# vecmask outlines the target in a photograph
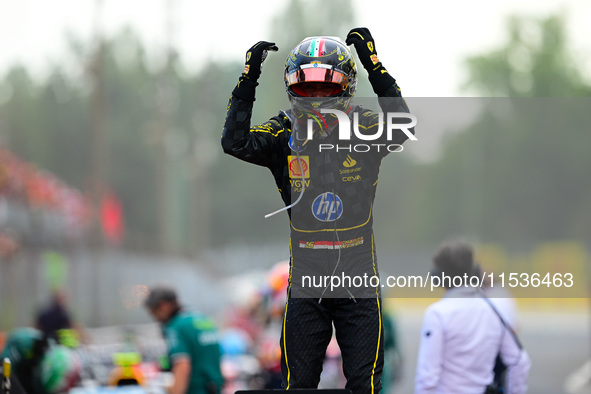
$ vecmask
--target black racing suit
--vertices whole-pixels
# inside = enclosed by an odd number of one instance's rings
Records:
[[[318,385],[327,346],[333,334],[333,324],[343,360],[343,369],[347,382],[346,387],[355,394],[380,392],[383,361],[383,328],[379,286],[367,285],[371,277],[378,277],[378,273],[372,227],[372,209],[381,161],[389,152],[386,146],[394,146],[407,140],[407,135],[396,129],[389,141],[385,131],[378,141],[361,141],[353,134],[350,140],[340,141],[336,130],[324,137],[315,137],[304,146],[294,130],[298,123],[291,111],[283,111],[263,124],[254,127],[250,125],[256,83],[241,79],[229,102],[222,138],[223,152],[248,162],[270,168],[285,205],[291,204],[304,192],[301,201],[289,210],[291,230],[290,253],[290,281],[281,337],[283,385],[287,388],[314,388]],[[380,96],[391,101],[380,101],[383,112],[409,112],[395,82]],[[359,112],[359,129],[370,135],[375,134],[381,120],[378,114],[354,105],[348,113],[352,121],[352,113]],[[342,279],[338,286],[331,287],[332,277]],[[380,147],[372,146],[371,152],[364,152],[372,143]],[[357,286],[364,277],[365,281],[361,287]]]

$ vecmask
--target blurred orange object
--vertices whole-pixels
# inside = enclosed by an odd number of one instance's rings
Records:
[[[146,377],[140,366],[141,362],[141,354],[134,352],[128,352],[126,353],[115,353],[113,356],[115,367],[110,373],[108,381],[109,386],[146,385]]]

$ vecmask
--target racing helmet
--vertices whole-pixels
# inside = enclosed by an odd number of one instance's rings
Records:
[[[61,393],[66,392],[78,382],[82,367],[80,358],[74,350],[61,345],[56,345],[50,347],[44,356],[41,362],[41,380],[44,390],[49,393]]]
[[[355,62],[351,52],[345,43],[339,37],[318,36],[305,38],[289,54],[286,61],[284,73],[284,80],[288,96],[292,105],[308,101],[301,98],[310,97],[319,97],[309,94],[305,87],[313,84],[325,90],[323,97],[331,97],[327,100],[323,99],[323,107],[328,106],[346,111],[350,110],[352,98],[355,92],[357,81],[357,71]]]

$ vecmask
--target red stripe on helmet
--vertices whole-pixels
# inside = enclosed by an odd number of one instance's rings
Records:
[[[318,56],[321,57],[324,50],[325,42],[325,38],[321,38],[319,44],[318,52]]]

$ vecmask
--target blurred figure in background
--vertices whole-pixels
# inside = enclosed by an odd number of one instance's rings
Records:
[[[392,394],[395,392],[394,387],[398,383],[402,376],[403,359],[400,345],[400,341],[396,318],[396,316],[392,309],[385,308],[383,314],[384,336],[384,366],[382,378],[382,391],[386,394]]]
[[[33,394],[50,394],[66,392],[78,383],[82,366],[80,358],[73,350],[58,344],[54,341],[45,337],[41,331],[33,328],[19,328],[12,331],[9,335],[4,349],[1,355],[1,359],[8,358],[11,363],[11,375],[13,391],[16,394],[16,387],[21,386],[26,393]]]
[[[461,242],[453,242],[442,245],[433,258],[434,270],[433,275],[442,279],[442,285],[447,289],[443,299],[432,304],[425,313],[421,335],[415,382],[415,393],[494,393],[499,391],[491,387],[494,376],[493,370],[497,354],[507,366],[506,377],[506,393],[518,394],[526,392],[530,361],[528,354],[522,347],[514,333],[491,303],[478,288],[469,287],[469,276],[477,274],[479,267],[474,263],[472,246]],[[468,280],[458,281],[458,277],[464,278],[468,277]]]
[[[65,346],[73,348],[77,347],[80,339],[83,334],[83,330],[79,326],[75,324],[68,310],[66,293],[60,289],[56,289],[53,293],[49,304],[43,307],[39,312],[36,319],[36,327],[48,338],[50,338]]]
[[[283,261],[275,264],[268,273],[266,282],[263,290],[262,305],[266,318],[264,324],[264,328],[257,339],[256,343],[257,347],[256,352],[263,371],[265,389],[282,389],[280,334],[287,297],[287,290],[289,282],[289,261]]]
[[[218,341],[217,328],[212,320],[201,314],[184,310],[179,303],[175,289],[164,286],[152,287],[144,303],[146,307],[154,319],[162,324],[163,332],[167,344],[170,366],[174,379],[174,384],[166,389],[172,394],[215,394],[220,393],[223,385],[223,379],[220,366],[221,358],[221,350]]]

